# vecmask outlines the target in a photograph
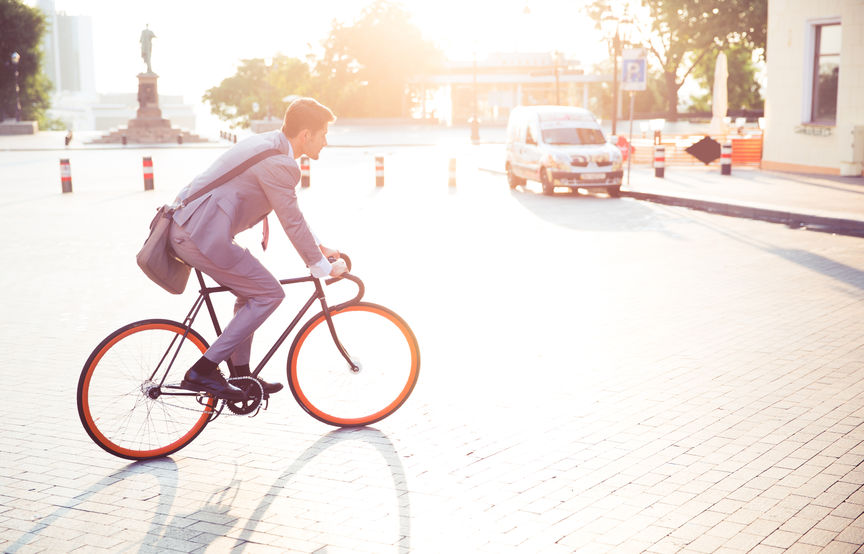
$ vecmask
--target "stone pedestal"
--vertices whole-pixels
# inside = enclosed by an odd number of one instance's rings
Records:
[[[158,75],[154,73],[139,73],[138,98],[139,106],[135,118],[129,121],[127,127],[119,129],[93,141],[93,143],[131,143],[135,144],[162,143],[206,142],[208,140],[183,130],[172,128],[170,121],[162,117],[162,113],[159,107],[159,100],[157,83]]]
[[[0,135],[25,135],[36,134],[38,131],[38,124],[34,121],[16,121],[15,119],[12,119],[0,122]]]

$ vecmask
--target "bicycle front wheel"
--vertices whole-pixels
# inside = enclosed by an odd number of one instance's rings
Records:
[[[121,458],[139,460],[167,456],[188,444],[203,430],[215,408],[216,400],[210,396],[198,401],[195,394],[178,389],[168,389],[160,386],[166,371],[170,370],[172,378],[164,384],[178,383],[185,372],[208,348],[207,342],[191,328],[184,340],[185,327],[176,321],[152,319],[132,323],[116,331],[104,339],[88,358],[80,376],[77,394],[79,416],[87,433],[102,449]]]
[[[316,419],[333,426],[348,427],[368,425],[384,418],[396,411],[408,398],[418,380],[420,359],[417,341],[412,331],[405,321],[390,309],[371,303],[361,302],[331,313],[335,334],[360,371],[354,371],[338,349],[323,312],[316,315],[299,332],[292,345],[288,361],[288,381],[295,398],[304,410]]]

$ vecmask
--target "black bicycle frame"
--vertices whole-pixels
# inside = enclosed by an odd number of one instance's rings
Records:
[[[362,281],[355,276],[346,273],[339,277],[327,280],[325,284],[329,285],[344,278],[353,282],[358,286],[358,294],[350,300],[332,307],[328,306],[320,280],[312,276],[279,280],[280,285],[285,285],[309,282],[314,283],[315,290],[282,334],[270,349],[252,373],[256,378],[262,370],[316,301],[320,302],[330,333],[335,345],[343,357],[349,364],[352,371],[359,371],[359,367],[354,362],[338,338],[332,319],[332,313],[359,302],[365,291]],[[200,287],[199,294],[183,321],[184,333],[168,367],[163,376],[159,387],[164,386],[164,382],[171,367],[196,318],[202,307],[206,305],[217,336],[221,336],[222,332],[210,295],[215,293],[232,291],[228,286],[208,287],[204,281],[203,275],[200,270],[194,269]],[[152,379],[166,358],[173,348],[175,337],[153,374]],[[226,361],[233,374],[233,364],[230,359]]]

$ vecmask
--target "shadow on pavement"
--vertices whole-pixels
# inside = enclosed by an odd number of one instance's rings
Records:
[[[165,458],[157,460],[135,462],[103,478],[85,491],[37,522],[3,551],[14,554],[39,538],[42,531],[76,511],[88,511],[80,507],[95,496],[128,478],[142,474],[154,476],[158,488],[147,492],[149,498],[158,498],[158,505],[153,510],[153,517],[137,552],[160,552],[177,547],[192,537],[185,528],[192,522],[203,521],[228,530],[236,526],[241,517],[230,513],[242,483],[237,477],[237,470],[229,484],[213,492],[204,504],[194,512],[170,515],[178,491],[178,468],[173,460]],[[329,448],[350,441],[357,441],[374,447],[381,456],[391,474],[394,488],[394,502],[398,507],[398,536],[392,541],[400,552],[410,552],[410,521],[411,511],[407,483],[401,460],[389,438],[377,429],[367,427],[360,429],[337,429],[323,436],[303,452],[274,482],[256,507],[248,516],[232,552],[243,552],[248,545],[254,546],[254,532],[259,523],[266,520],[266,514],[271,505],[304,467]],[[202,548],[222,535],[214,533],[203,533],[195,531],[195,548]]]
[[[252,536],[258,523],[265,520],[265,515],[275,499],[279,497],[281,491],[289,486],[294,476],[316,457],[332,447],[347,441],[358,441],[374,447],[384,460],[390,471],[394,487],[394,501],[398,505],[399,535],[393,543],[398,546],[398,552],[411,552],[410,540],[411,536],[410,521],[410,498],[403,466],[393,444],[385,434],[374,428],[366,427],[357,429],[336,429],[319,439],[302,453],[276,480],[264,495],[256,508],[248,517],[249,525],[245,526],[232,552],[243,552],[250,541],[254,542]]]
[[[619,232],[648,231],[661,232],[672,238],[678,239],[682,237],[664,226],[654,207],[630,199],[610,198],[604,194],[590,195],[575,193],[557,193],[553,196],[547,196],[529,189],[520,188],[510,191],[511,197],[539,218],[552,224],[574,230],[605,232]]]
[[[153,461],[141,461],[132,463],[102,479],[63,506],[58,507],[54,512],[42,518],[29,530],[23,533],[16,542],[5,548],[4,552],[11,553],[17,552],[39,537],[40,533],[58,521],[80,510],[79,506],[85,503],[95,495],[130,477],[145,474],[153,475],[158,485],[158,490],[153,492],[153,496],[158,497],[158,505],[146,536],[158,543],[160,539],[159,533],[166,525],[167,517],[176,495],[178,479],[176,463],[170,459],[164,458]],[[142,547],[150,546],[142,544]]]
[[[808,251],[793,249],[763,248],[767,251],[781,257],[787,260],[862,290],[864,290],[864,271],[855,268],[835,261],[817,254]]]

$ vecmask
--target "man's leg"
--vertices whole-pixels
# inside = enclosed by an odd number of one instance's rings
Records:
[[[197,375],[215,373],[216,366],[236,351],[236,357],[232,357],[233,363],[244,362],[248,367],[252,334],[278,306],[284,297],[284,292],[281,285],[259,261],[247,251],[241,260],[235,265],[227,269],[218,267],[202,253],[192,242],[185,230],[174,223],[171,238],[175,253],[186,262],[207,274],[223,286],[230,287],[238,299],[235,308],[235,315],[220,335],[191,370]],[[281,389],[281,385],[276,384],[277,390]]]

